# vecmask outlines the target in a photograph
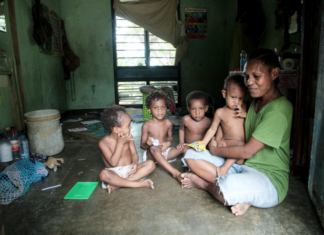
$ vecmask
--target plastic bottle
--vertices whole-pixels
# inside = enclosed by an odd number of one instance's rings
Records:
[[[28,141],[25,137],[25,135],[21,135],[20,139],[21,141],[20,149],[20,153],[21,159],[31,158],[30,157],[29,150]]]
[[[11,144],[9,140],[4,137],[6,136],[2,136],[0,140],[0,158],[1,166],[7,167],[8,166],[12,163],[13,159],[11,147]]]
[[[11,135],[9,140],[10,140],[12,151],[12,155],[14,160],[20,160],[20,142],[18,137],[17,136],[15,131],[11,131]]]
[[[244,70],[244,66],[247,58],[247,54],[245,50],[242,50],[241,54],[240,55],[240,71],[243,71]]]

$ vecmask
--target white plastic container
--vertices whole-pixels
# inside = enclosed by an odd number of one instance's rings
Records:
[[[5,139],[4,140],[0,140],[0,157],[1,165],[3,165],[7,163],[9,163],[13,161],[13,157],[12,153],[11,144],[9,140]]]
[[[27,113],[24,115],[27,128],[27,132],[29,143],[29,148],[30,152],[51,156],[59,153],[63,150],[64,146],[64,142],[62,133],[62,129],[60,123],[60,114],[58,110],[48,109],[46,110],[39,110]]]

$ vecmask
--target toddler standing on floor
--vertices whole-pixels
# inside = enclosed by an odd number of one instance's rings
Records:
[[[101,155],[106,168],[100,172],[100,178],[102,181],[102,188],[107,189],[109,194],[114,190],[121,187],[127,187],[136,188],[145,187],[153,189],[154,188],[153,183],[150,179],[142,180],[141,179],[147,176],[155,169],[155,165],[153,161],[146,161],[138,164],[138,157],[133,138],[131,134],[131,118],[123,107],[115,105],[105,109],[101,114],[102,123],[105,129],[109,134],[100,140],[99,145],[102,155]]]

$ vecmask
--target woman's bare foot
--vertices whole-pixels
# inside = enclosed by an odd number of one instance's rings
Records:
[[[184,173],[180,175],[182,179],[181,181],[183,189],[184,188],[198,188],[206,190],[206,188],[207,186],[205,181],[197,176],[197,175],[190,173]]]
[[[237,205],[231,207],[232,213],[237,216],[242,215],[246,212],[251,205],[249,204],[241,204],[240,203],[236,204]]]
[[[109,194],[113,191],[121,187],[118,187],[107,184],[107,186],[108,194]]]

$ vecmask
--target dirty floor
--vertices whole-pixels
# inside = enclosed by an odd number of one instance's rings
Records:
[[[236,217],[231,213],[229,208],[222,205],[207,192],[197,189],[182,189],[177,181],[172,178],[168,173],[158,166],[149,177],[154,182],[155,190],[145,188],[137,189],[131,189],[125,188],[114,191],[110,195],[98,185],[88,200],[66,200],[62,199],[77,182],[84,181],[99,182],[99,173],[104,167],[97,144],[83,139],[73,139],[65,135],[65,147],[63,152],[56,156],[65,158],[65,164],[55,173],[51,171],[48,177],[31,185],[26,195],[5,206],[1,206],[3,221],[6,235],[29,234],[164,234],[317,234],[324,234],[308,195],[306,186],[301,182],[291,178],[288,196],[280,205],[269,209],[250,208],[244,216]],[[137,149],[141,160],[143,152],[139,147],[141,124],[134,124],[133,133]],[[40,189],[52,186],[62,183],[62,187],[45,191]],[[180,160],[181,156],[172,165],[183,171]],[[173,147],[178,143],[178,136],[174,135]]]

